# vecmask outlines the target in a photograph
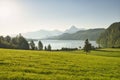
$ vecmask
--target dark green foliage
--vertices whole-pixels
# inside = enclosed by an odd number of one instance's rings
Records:
[[[85,53],[90,52],[91,48],[91,44],[89,42],[87,38],[85,41],[84,51],[87,52]]]
[[[60,50],[65,51],[71,51],[78,50],[78,48],[63,48]]]
[[[39,50],[43,50],[43,45],[41,41],[39,41],[38,44],[38,48]]]
[[[11,37],[10,36],[6,36],[5,39],[8,43],[9,42],[11,41]]]
[[[51,51],[51,45],[49,43],[47,50],[50,51]]]
[[[9,36],[5,36],[7,37],[0,36],[0,48],[4,48],[17,49],[27,49],[25,50],[29,49],[29,45],[27,41],[23,36],[19,35],[17,36],[12,38]]]
[[[18,46],[19,44],[18,48],[20,49],[24,49],[28,50],[29,49],[29,45],[25,38],[23,36],[19,35],[18,40]]]
[[[46,47],[45,45],[44,50],[49,51],[51,51],[51,45],[50,44]]]
[[[46,45],[44,49],[47,50],[47,49]]]
[[[2,36],[0,36],[0,40],[3,41],[4,41],[4,37]]]
[[[35,44],[33,40],[31,40],[30,43],[30,49],[35,50]]]
[[[109,25],[111,26],[104,31],[106,32],[103,32],[97,41],[97,43],[101,45],[103,47],[114,47],[112,48],[119,47],[120,49],[120,22],[115,22],[117,23],[113,23],[112,25]]]

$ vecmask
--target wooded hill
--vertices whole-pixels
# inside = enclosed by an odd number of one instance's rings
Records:
[[[97,43],[101,45],[103,47],[119,47],[120,49],[120,22],[116,22],[116,23],[111,24],[100,36],[97,41]]]

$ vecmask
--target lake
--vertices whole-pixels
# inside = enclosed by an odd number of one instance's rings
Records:
[[[84,42],[86,41],[80,40],[41,40],[41,42],[42,42],[44,47],[49,45],[50,44],[52,48],[52,50],[61,49],[62,47],[69,48],[79,48],[81,46],[82,49],[84,46]],[[97,45],[96,41],[89,41],[93,46],[98,47],[98,43]],[[38,46],[38,41],[34,41],[36,46]]]

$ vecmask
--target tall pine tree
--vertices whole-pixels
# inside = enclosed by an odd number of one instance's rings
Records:
[[[35,50],[35,44],[33,40],[31,40],[30,43],[30,49]]]
[[[43,45],[41,41],[39,41],[38,44],[38,48],[39,50],[43,50]]]
[[[84,50],[86,53],[90,52],[91,48],[91,44],[90,44],[88,39],[86,39],[85,42]]]

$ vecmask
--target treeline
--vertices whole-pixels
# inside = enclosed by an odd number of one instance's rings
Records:
[[[51,45],[50,44],[47,46],[43,47],[43,45],[41,41],[38,41],[38,45],[37,47],[32,39],[29,44],[29,48],[32,50],[42,50],[51,51]]]
[[[108,27],[105,31],[106,32],[103,32],[97,41],[97,43],[101,45],[101,47],[107,47],[116,48],[120,48],[120,22],[115,22],[117,23],[114,23]]]
[[[0,48],[16,49],[33,50],[42,50],[51,51],[52,49],[52,48],[50,44],[49,45],[44,47],[41,41],[38,41],[38,45],[36,46],[33,40],[29,41],[28,41],[20,34],[15,37],[5,36],[7,37],[0,36]],[[93,46],[89,43],[88,39],[86,39],[84,48],[83,48],[85,52],[90,52],[90,50],[94,50],[95,49],[94,46]],[[65,47],[61,48],[61,51],[69,51],[78,50],[78,48],[63,48]]]
[[[29,50],[44,50],[51,51],[51,49],[52,49],[50,44],[47,46],[43,47],[43,45],[41,41],[38,41],[38,45],[37,47],[32,39],[29,43],[20,33],[19,35],[18,35],[15,37],[5,36],[7,37],[0,36],[0,48],[14,49],[18,49]]]
[[[26,39],[20,34],[15,37],[5,36],[7,37],[0,36],[0,48],[4,48],[15,49],[23,49],[28,50],[29,49],[29,45]]]
[[[78,50],[78,48],[67,48],[63,47],[62,49],[61,47],[61,51],[71,51]]]

